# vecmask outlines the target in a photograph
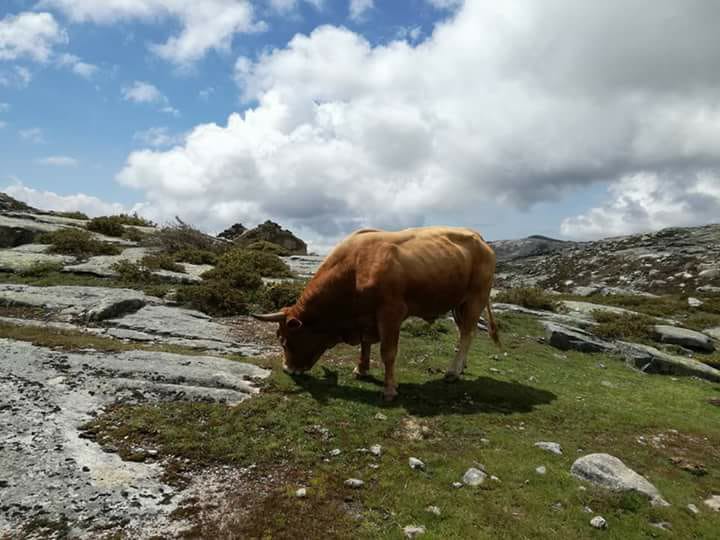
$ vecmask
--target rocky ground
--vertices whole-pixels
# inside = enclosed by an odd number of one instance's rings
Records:
[[[80,258],[50,253],[48,245],[33,243],[38,234],[66,228],[85,228],[85,220],[44,213],[0,197],[0,419],[5,427],[0,438],[0,538],[110,536],[120,531],[129,538],[175,537],[199,522],[178,517],[178,512],[205,493],[209,493],[202,519],[216,519],[226,493],[237,493],[237,484],[245,483],[258,493],[273,486],[284,489],[278,477],[267,476],[261,483],[249,467],[206,467],[190,473],[181,486],[166,477],[174,458],[149,445],[129,447],[83,427],[119,406],[170,402],[215,403],[233,407],[260,392],[271,372],[257,365],[279,353],[272,329],[247,317],[219,319],[174,304],[172,293],[161,298],[142,291],[113,286],[118,261],[139,261],[153,250],[134,241],[95,234],[96,239],[121,245],[121,254]],[[559,359],[578,352],[621,360],[635,370],[718,383],[720,359],[716,351],[720,338],[720,226],[714,225],[584,243],[563,242],[541,237],[494,243],[499,259],[497,289],[537,286],[555,298],[552,310],[499,300],[493,304],[500,317],[524,317],[542,324],[544,334],[519,336],[555,349]],[[613,456],[592,454],[572,464],[572,475],[587,481],[642,492],[655,502],[664,501],[654,486]],[[600,334],[602,313],[615,317],[644,317],[653,330],[640,340]],[[182,272],[155,270],[154,277],[169,285],[199,283],[210,266],[183,264]],[[310,278],[323,257],[296,255],[283,258],[298,278]],[[52,265],[67,283],[32,285],[20,279],[43,265]],[[477,486],[492,476],[481,466],[472,466],[458,485]],[[424,526],[407,525],[402,532],[410,538],[425,533]],[[562,454],[557,443],[538,443],[540,449]],[[424,471],[425,463],[411,456],[410,468]],[[592,527],[603,528],[604,517],[597,516]],[[93,285],[74,283],[91,276]],[[153,228],[139,227],[144,234],[153,234]],[[673,308],[657,311],[671,300]],[[345,487],[361,490],[363,483]],[[535,472],[544,476],[544,465]]]

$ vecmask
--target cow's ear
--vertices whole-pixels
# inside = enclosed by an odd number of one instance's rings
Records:
[[[286,325],[288,329],[292,331],[300,329],[302,327],[302,323],[299,319],[295,318],[290,318],[286,321]]]

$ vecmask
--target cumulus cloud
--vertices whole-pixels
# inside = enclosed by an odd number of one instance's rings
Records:
[[[39,209],[58,211],[81,211],[92,217],[95,216],[115,214],[135,211],[136,209],[128,209],[117,203],[110,203],[95,197],[80,193],[71,195],[60,195],[54,192],[37,190],[26,186],[16,178],[13,183],[0,190],[14,198]]]
[[[14,88],[23,89],[28,86],[32,79],[32,74],[29,69],[24,66],[16,66],[11,67],[10,69],[0,69],[0,86]]]
[[[60,67],[67,67],[75,74],[86,79],[91,79],[93,75],[98,71],[98,66],[84,62],[77,56],[72,54],[65,53],[58,56],[57,63]]]
[[[74,167],[78,165],[78,160],[74,158],[67,156],[57,155],[55,156],[50,156],[43,158],[39,159],[38,162],[43,165],[53,166],[60,167]]]
[[[360,21],[364,20],[367,15],[368,11],[372,10],[374,6],[374,0],[350,0],[349,9],[349,16],[352,20],[356,21]]]
[[[298,9],[301,0],[269,0],[270,7],[276,12],[282,14],[286,14],[294,12]],[[322,9],[325,0],[305,0],[303,1],[317,9]]]
[[[0,60],[9,60],[28,59],[39,62],[46,62],[52,54],[52,50],[55,45],[67,43],[68,39],[66,32],[59,26],[51,13],[44,13],[24,12],[16,15],[6,15],[0,22]]]
[[[122,89],[123,100],[138,103],[158,105],[160,111],[171,114],[175,116],[179,116],[179,111],[170,105],[168,98],[156,87],[150,83],[142,81],[135,81],[129,86]]]
[[[177,211],[212,230],[232,221],[250,222],[271,216],[322,238],[332,238],[360,225],[395,227],[431,223],[501,205],[523,209],[541,201],[557,201],[571,192],[598,183],[621,185],[623,179],[656,176],[666,185],[720,167],[720,60],[719,3],[658,0],[650,10],[644,0],[580,3],[569,0],[509,0],[505,2],[466,2],[419,44],[400,41],[375,45],[348,29],[326,26],[293,38],[286,47],[267,51],[254,59],[240,58],[234,67],[242,98],[251,108],[231,115],[225,125],[198,125],[181,145],[166,151],[142,150],[131,153],[117,180],[142,191],[159,214],[171,216]],[[704,198],[685,196],[689,217]],[[670,213],[652,213],[657,224]],[[668,40],[669,23],[675,37]],[[639,191],[653,189],[646,182]]]
[[[267,25],[255,19],[252,3],[247,0],[110,0],[101,2],[96,0],[43,0],[40,5],[61,11],[75,22],[90,22],[100,24],[111,24],[125,20],[137,20],[149,22],[165,19],[178,20],[182,28],[177,35],[171,36],[163,43],[150,44],[151,51],[164,59],[179,65],[185,65],[201,59],[209,50],[228,51],[235,34],[264,31]]]

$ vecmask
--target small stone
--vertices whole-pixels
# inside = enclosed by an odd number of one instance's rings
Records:
[[[692,503],[687,505],[687,508],[690,513],[695,515],[699,514],[699,510],[696,505]]]
[[[373,417],[377,420],[381,420],[382,421],[387,420],[387,416],[379,412]]]
[[[543,450],[545,450],[556,455],[562,455],[563,453],[562,449],[559,443],[553,442],[549,442],[541,441],[535,443],[534,446]]]
[[[307,495],[307,489],[303,487],[296,490],[296,494],[295,492],[296,497],[301,498],[305,498]]]
[[[497,482],[501,482],[501,481],[498,476],[492,475],[490,477],[491,481]]]
[[[415,538],[424,534],[425,534],[426,530],[424,526],[410,525],[412,526],[407,526],[403,528],[403,530],[405,537],[410,539]]]
[[[378,444],[376,444],[371,446],[369,450],[371,454],[378,457],[381,456],[382,452],[382,446]]]
[[[691,307],[699,307],[703,305],[703,301],[699,299],[693,297],[689,297],[688,300],[688,305]]]
[[[463,484],[460,482],[453,482],[452,485],[452,487],[457,488],[455,489],[463,487]]]
[[[540,475],[545,475],[547,471],[545,466],[538,466],[535,470],[536,473]]]
[[[433,505],[426,507],[425,511],[436,516],[440,516],[441,515],[441,511],[439,507],[434,505]]]
[[[657,522],[653,523],[650,523],[651,526],[659,529],[666,530],[672,530],[672,524],[668,522]]]
[[[590,525],[593,527],[597,529],[607,529],[607,521],[601,516],[596,516],[590,520]]]
[[[593,512],[593,510],[588,506],[584,506],[583,508],[583,512],[585,513],[592,514]]]
[[[490,372],[498,374],[502,372],[499,369],[491,367],[489,370]]]
[[[465,473],[462,480],[465,485],[472,486],[477,486],[483,484],[487,476],[484,472],[478,469],[473,467],[468,469]]]
[[[486,438],[481,438],[480,441],[480,443],[485,445],[490,444],[490,440]]]
[[[713,510],[717,512],[720,512],[720,495],[713,495],[707,499],[704,500],[704,504]]]
[[[424,470],[425,468],[425,463],[420,460],[416,458],[412,457],[410,457],[408,461],[410,468],[414,470]]]
[[[372,463],[368,464],[368,467],[375,470],[379,469],[381,467],[377,464],[375,463]]]
[[[330,456],[335,457],[339,456],[342,452],[340,449],[336,448],[332,450],[329,453]]]
[[[345,486],[354,489],[358,489],[364,486],[364,481],[354,478],[349,478],[351,479],[347,479],[344,483]]]

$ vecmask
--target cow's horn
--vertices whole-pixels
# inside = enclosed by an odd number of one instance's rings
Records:
[[[268,322],[279,322],[284,321],[286,317],[285,313],[281,312],[275,312],[277,313],[265,314],[251,314],[252,317],[258,320]]]

